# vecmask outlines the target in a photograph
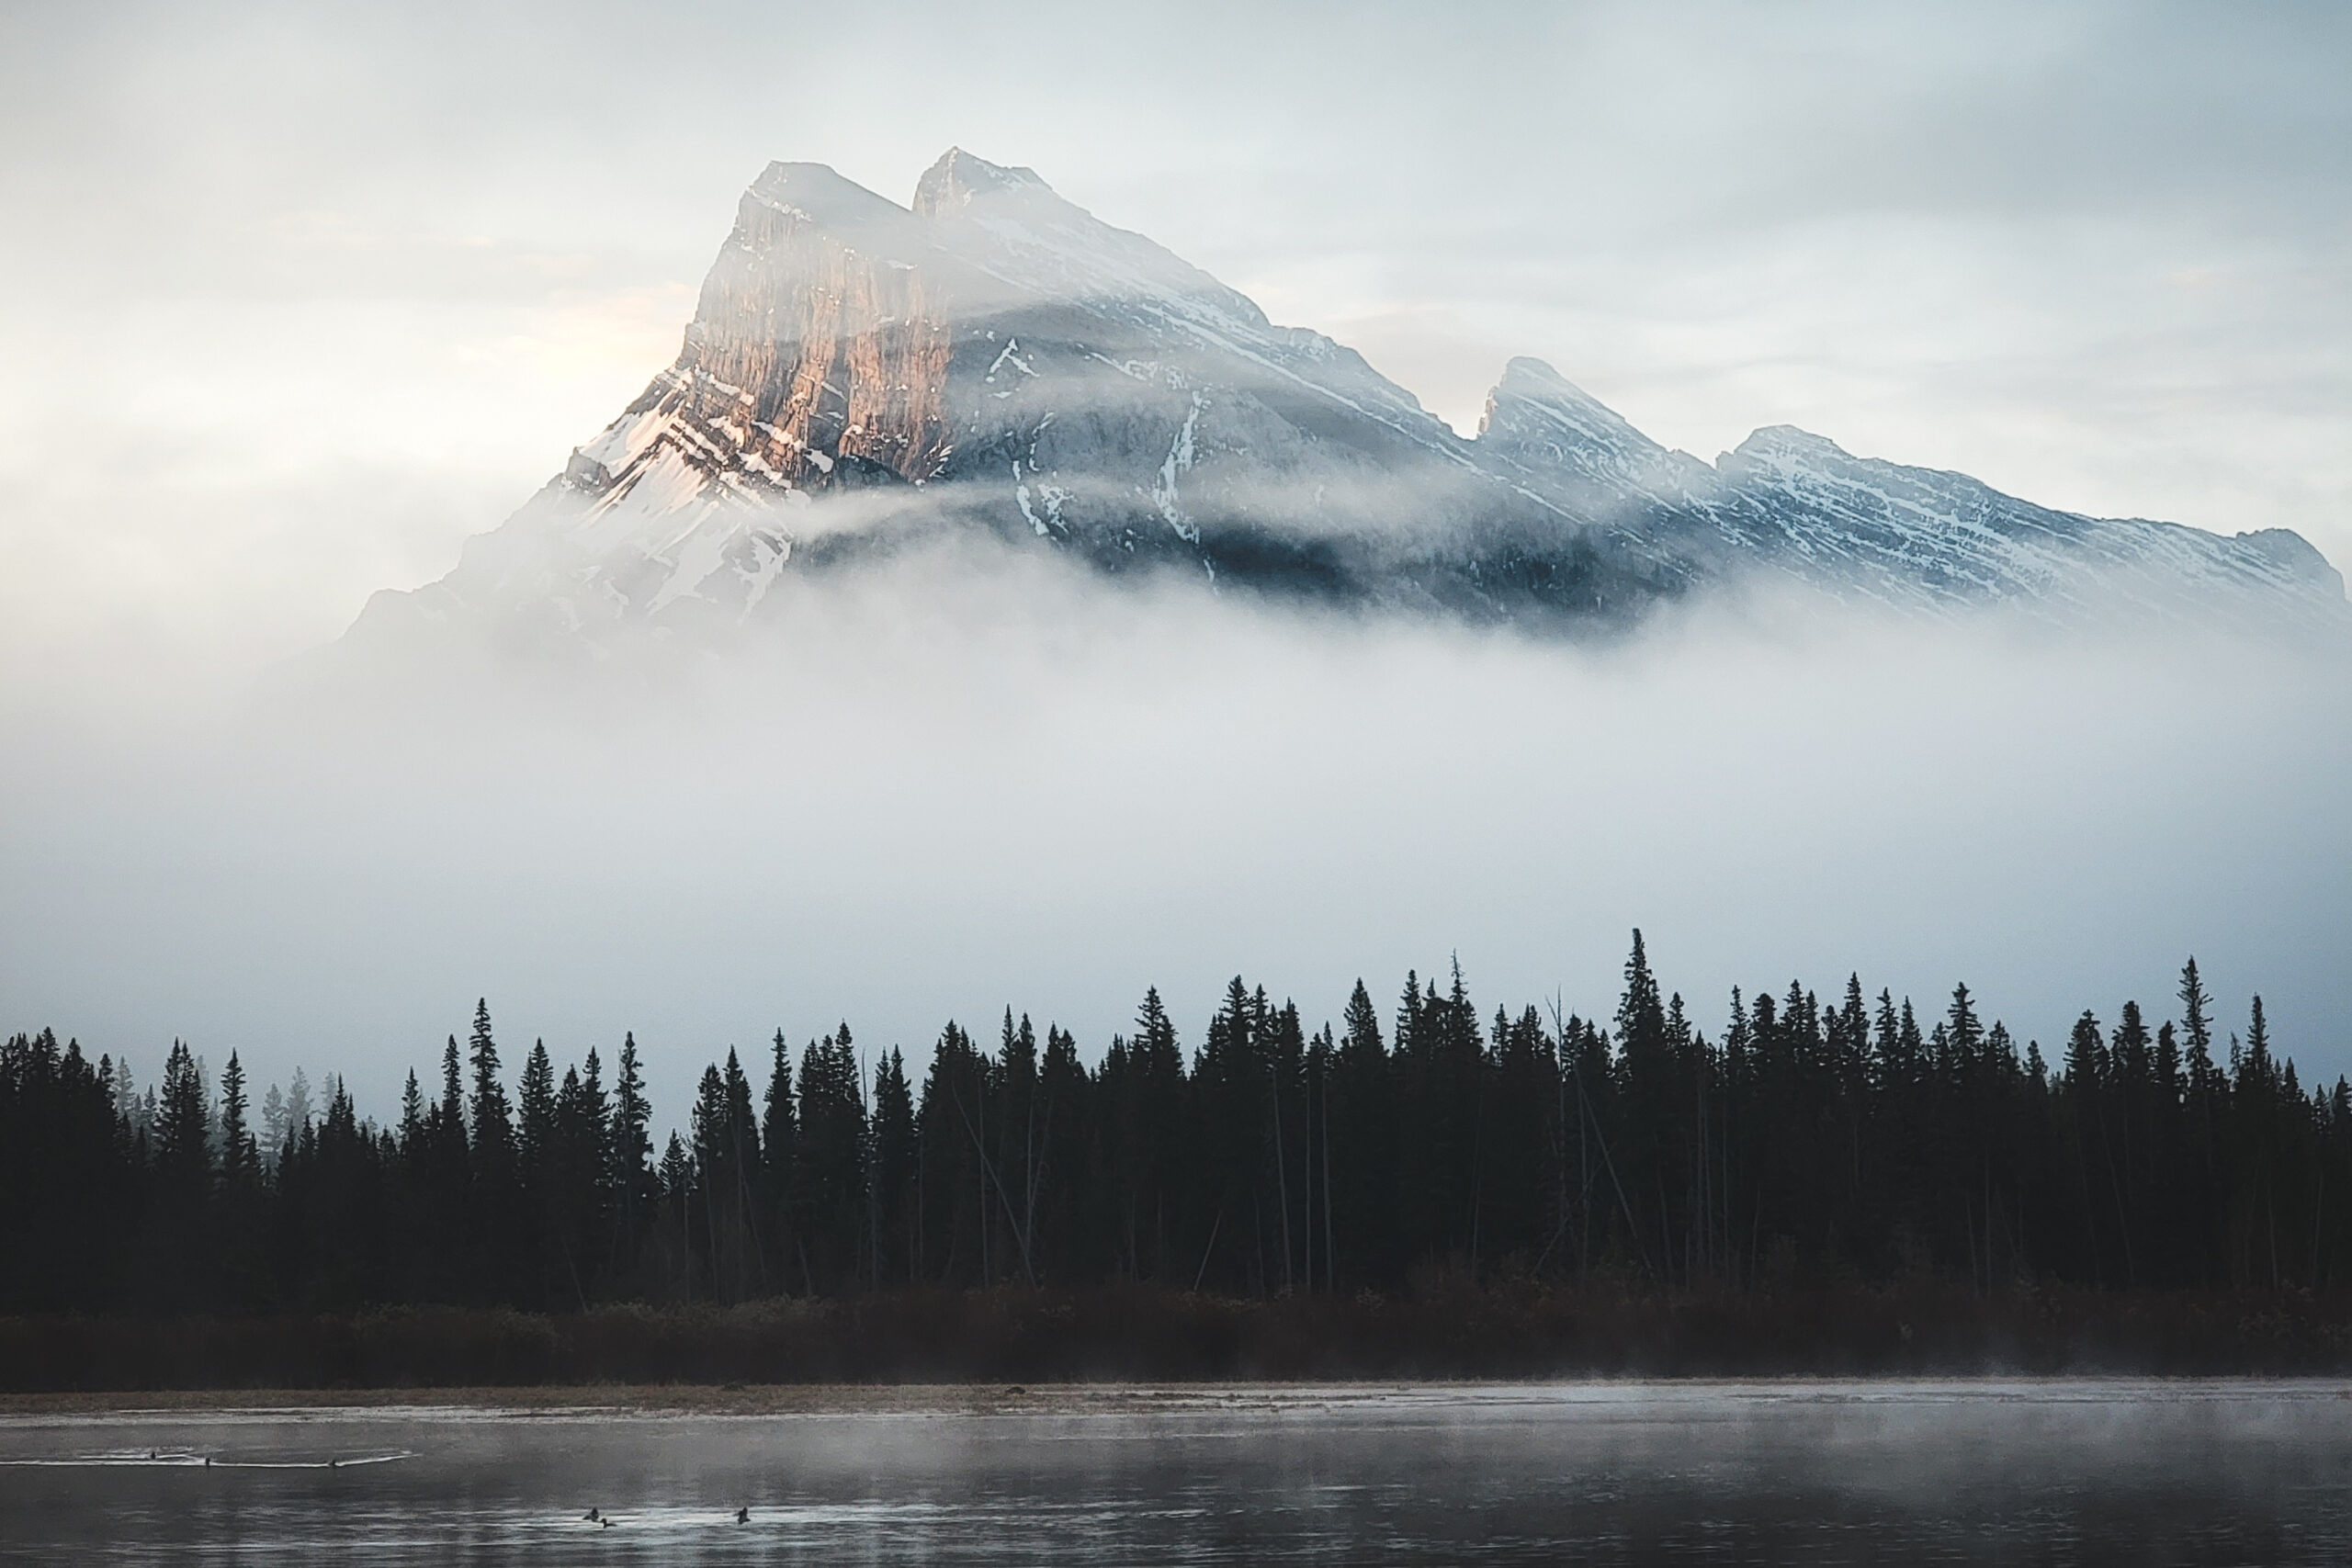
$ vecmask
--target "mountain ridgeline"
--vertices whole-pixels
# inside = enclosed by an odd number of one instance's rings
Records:
[[[816,164],[772,164],[744,195],[674,363],[507,524],[469,542],[456,570],[417,592],[379,593],[360,618],[359,637],[392,637],[451,626],[573,637],[627,626],[718,628],[772,615],[783,579],[951,541],[1046,547],[1108,575],[1174,570],[1219,589],[1571,634],[1620,627],[1709,583],[1782,582],[1843,601],[1930,614],[1992,602],[2064,622],[2101,614],[2296,626],[2349,625],[2341,576],[2299,535],[2272,529],[2227,537],[2173,524],[2097,519],[2030,505],[1962,476],[1853,457],[1825,438],[1786,426],[1762,429],[1713,464],[1661,446],[1538,360],[1510,362],[1474,438],[1463,438],[1354,352],[1318,333],[1273,325],[1251,301],[1142,236],[1104,224],[1023,170],[949,151],[902,208]]]

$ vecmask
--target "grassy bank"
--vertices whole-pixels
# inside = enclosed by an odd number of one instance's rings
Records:
[[[1973,1374],[1982,1373],[2314,1374],[2352,1371],[2352,1293],[2017,1292],[1988,1297],[1937,1290],[1826,1292],[1738,1297],[1601,1292],[1440,1292],[1414,1297],[1252,1301],[1142,1290],[910,1292],[846,1300],[663,1309],[615,1306],[552,1316],[449,1308],[272,1317],[49,1316],[0,1319],[0,1391],[10,1393],[262,1389],[430,1388],[694,1383],[956,1383],[1285,1379]]]

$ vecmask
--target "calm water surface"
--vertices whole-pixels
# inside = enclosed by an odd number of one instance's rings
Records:
[[[401,1410],[0,1418],[0,1560],[50,1563],[1408,1563],[1648,1562],[2342,1563],[2352,1562],[2352,1384],[2066,1382],[1934,1384],[1646,1384],[1176,1391],[1106,1410],[733,1416]],[[602,1529],[581,1517],[593,1506],[617,1521]]]

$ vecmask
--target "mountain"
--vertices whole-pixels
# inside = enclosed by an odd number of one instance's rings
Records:
[[[1510,363],[1474,438],[1461,437],[1352,351],[1317,333],[1272,325],[1254,303],[1141,235],[1114,228],[1061,197],[1035,175],[951,150],[925,173],[905,209],[817,164],[775,163],[744,193],[674,362],[506,525],[469,543],[455,571],[422,590],[377,594],[354,633],[382,637],[452,623],[569,635],[633,625],[679,628],[753,619],[783,573],[818,571],[944,539],[988,537],[1060,551],[1108,574],[1178,570],[1227,588],[1558,630],[1616,626],[1704,584],[1773,580],[1918,613],[1997,601],[2063,619],[2112,606],[2168,616],[2345,623],[2343,579],[2301,537],[2279,529],[2226,537],[2170,524],[2092,518],[2033,506],[1962,476],[1861,458],[1793,427],[1762,429],[1713,464],[1661,446],[1538,360]]]

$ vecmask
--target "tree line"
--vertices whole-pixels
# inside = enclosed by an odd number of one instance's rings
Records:
[[[657,1142],[636,1042],[558,1069],[542,1041],[526,1053],[511,1090],[486,1004],[442,1052],[436,1085],[410,1075],[395,1122],[363,1118],[341,1080],[268,1092],[258,1116],[235,1054],[213,1083],[188,1046],[175,1042],[154,1087],[44,1030],[0,1047],[0,1309],[262,1312],[443,1303],[561,1312],[615,1301],[722,1302],[926,1287],[1087,1286],[1118,1281],[1233,1295],[1398,1292],[1440,1280],[1747,1292],[1933,1278],[1988,1293],[2036,1283],[2126,1289],[2324,1287],[2352,1262],[2352,1087],[2306,1092],[2273,1046],[2259,997],[2217,1057],[2215,1008],[2191,960],[2165,1022],[2127,1001],[2109,1023],[2085,1011],[2053,1062],[1983,1016],[1964,985],[1933,1018],[1849,976],[1841,994],[1733,992],[1724,1026],[1710,1038],[1659,986],[1636,931],[1615,1013],[1603,1021],[1532,1006],[1481,1015],[1456,965],[1443,983],[1410,975],[1385,1019],[1360,981],[1340,1020],[1309,1032],[1296,1007],[1236,978],[1189,1054],[1156,990],[1091,1066],[1068,1032],[1006,1012],[990,1043],[949,1022],[918,1083],[897,1048],[867,1064],[845,1025],[794,1052],[775,1034],[758,1086],[735,1051],[705,1068],[684,1128]]]

